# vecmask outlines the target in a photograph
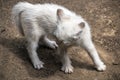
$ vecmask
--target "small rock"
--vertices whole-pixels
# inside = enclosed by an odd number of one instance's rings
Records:
[[[118,62],[114,62],[111,64],[115,65],[119,65],[119,63]]]
[[[5,30],[6,29],[1,29],[0,31],[2,34]]]

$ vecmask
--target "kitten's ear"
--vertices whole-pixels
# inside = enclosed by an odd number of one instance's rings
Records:
[[[85,23],[83,22],[82,22],[79,24],[80,28],[84,28],[85,27]]]
[[[70,18],[70,16],[66,15],[62,9],[57,9],[57,19],[60,21],[69,20]]]
[[[64,16],[64,13],[62,9],[57,9],[57,14],[58,20],[62,20],[63,14]]]

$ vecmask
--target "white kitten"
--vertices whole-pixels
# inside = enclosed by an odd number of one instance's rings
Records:
[[[67,53],[67,48],[70,46],[74,45],[79,46],[79,45],[86,49],[95,64],[96,68],[100,71],[104,71],[106,68],[106,67],[99,57],[99,56],[92,42],[91,37],[90,28],[88,24],[81,16],[77,15],[73,12],[69,10],[64,7],[54,4],[31,4],[27,2],[20,2],[14,6],[12,10],[12,16],[20,32],[24,35],[28,42],[28,47],[27,47],[30,58],[34,66],[34,68],[38,69],[43,68],[43,64],[44,64],[38,57],[36,50],[38,46],[38,42],[42,40],[48,46],[54,49],[56,49],[61,58],[61,61],[63,65],[61,69],[62,70],[66,73],[71,73],[73,72],[73,68],[71,64],[71,62]],[[57,39],[57,43],[54,41],[49,40],[47,37],[47,35],[49,35],[53,36]]]

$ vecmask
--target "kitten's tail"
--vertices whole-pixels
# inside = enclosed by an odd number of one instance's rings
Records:
[[[16,21],[16,25],[17,25],[19,31],[24,36],[24,31],[23,31],[22,22],[21,22],[21,15],[24,11],[22,11],[18,14],[18,20]],[[17,19],[17,18],[16,19]]]
[[[21,19],[21,15],[25,10],[31,6],[32,6],[30,3],[26,2],[20,2],[16,4],[12,9],[12,20],[16,25],[16,26],[21,34],[24,35],[24,32],[22,26]]]

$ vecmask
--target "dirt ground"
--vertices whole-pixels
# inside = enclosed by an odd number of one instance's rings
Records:
[[[28,56],[27,51],[25,48],[25,44],[26,44],[24,37],[20,36],[18,32],[12,23],[11,18],[11,8],[20,0],[0,0],[0,80],[120,80],[120,25],[120,0],[25,0],[32,3],[45,3],[47,2],[52,3],[56,3],[62,5],[79,14],[85,18],[91,26],[91,30],[93,38],[94,43],[99,53],[101,58],[105,63],[107,66],[107,70],[103,72],[99,72],[95,70],[92,62],[87,53],[82,48],[74,47],[70,49],[69,48],[69,53],[73,63],[72,63],[74,67],[74,72],[71,74],[64,74],[64,72],[60,71],[60,66],[62,65],[53,58],[55,57],[51,55],[54,51],[50,49],[44,47],[40,47],[38,50],[39,56],[45,64],[44,67],[46,68],[39,70],[35,70],[32,65],[30,61]]]

